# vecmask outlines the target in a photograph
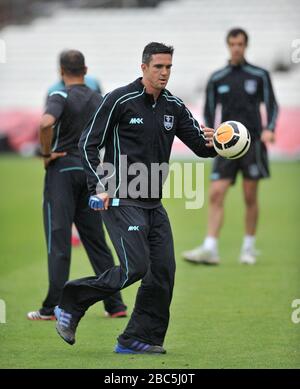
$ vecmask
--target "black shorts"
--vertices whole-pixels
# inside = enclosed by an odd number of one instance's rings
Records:
[[[228,179],[232,180],[232,184],[234,184],[236,180],[237,173],[241,170],[244,178],[254,180],[258,180],[262,178],[266,178],[270,177],[267,150],[265,144],[259,140],[253,140],[247,153],[241,158],[232,160],[217,156],[214,160],[211,176],[211,180],[214,181],[222,179]]]

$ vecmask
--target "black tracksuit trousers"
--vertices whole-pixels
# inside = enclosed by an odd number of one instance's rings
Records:
[[[72,223],[74,222],[78,230],[81,239],[95,273],[99,275],[114,265],[112,254],[106,243],[100,214],[91,210],[88,206],[89,197],[85,175],[79,157],[67,155],[52,162],[47,169],[45,179],[43,208],[44,220],[44,227],[47,241],[48,261],[49,289],[41,310],[42,315],[53,314],[55,305],[58,305],[63,288],[69,277],[71,257],[71,235]],[[104,300],[105,311],[113,313],[126,309],[119,292]]]
[[[102,300],[137,281],[142,280],[137,295],[134,309],[128,324],[125,330],[119,339],[133,338],[151,344],[162,345],[165,337],[169,321],[169,309],[172,297],[175,271],[175,264],[172,232],[167,214],[162,205],[152,209],[147,209],[132,205],[128,206],[111,207],[106,211],[101,212],[105,224],[120,261],[120,266],[114,266],[99,277],[88,277],[68,282],[65,286],[61,297],[60,307],[78,318],[82,317],[87,309],[97,301]]]

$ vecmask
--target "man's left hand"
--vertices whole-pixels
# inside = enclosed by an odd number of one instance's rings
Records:
[[[46,170],[47,168],[52,161],[58,158],[63,157],[68,153],[65,152],[52,152],[50,157],[48,158],[44,158],[44,166]]]

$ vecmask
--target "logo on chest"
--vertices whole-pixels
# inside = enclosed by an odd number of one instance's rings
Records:
[[[174,122],[174,116],[168,115],[164,115],[164,126],[167,131],[169,131],[173,128]]]
[[[217,89],[218,93],[221,94],[227,93],[231,90],[230,89],[229,85],[225,84],[221,85],[219,85]]]
[[[143,122],[143,118],[131,118],[129,124],[144,124]]]
[[[257,81],[253,79],[247,79],[249,80],[245,80],[244,85],[245,90],[248,94],[252,94],[256,93],[257,89]]]

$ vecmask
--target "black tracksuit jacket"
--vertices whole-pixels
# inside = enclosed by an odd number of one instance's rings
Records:
[[[128,85],[117,89],[106,96],[80,138],[79,147],[85,171],[87,175],[89,191],[93,194],[107,191],[108,180],[116,180],[115,191],[109,196],[116,198],[133,198],[130,193],[126,195],[126,190],[132,180],[140,174],[144,175],[144,179],[148,181],[149,190],[147,198],[136,198],[145,202],[161,198],[163,179],[159,181],[157,190],[158,196],[154,198],[150,191],[151,183],[151,164],[155,163],[160,164],[169,162],[171,150],[175,135],[182,141],[199,157],[214,157],[216,153],[213,148],[208,148],[202,131],[198,123],[180,99],[172,95],[168,90],[164,89],[155,103],[152,95],[147,94],[140,78]],[[109,174],[99,171],[99,150],[105,146],[105,154],[102,162],[110,162],[114,167],[113,172]],[[143,163],[148,171],[142,171],[137,174],[131,174],[128,170],[132,163]],[[127,166],[125,166],[121,156],[127,156]]]
[[[213,73],[208,82],[206,90],[206,99],[204,111],[205,123],[208,127],[214,127],[216,107],[219,103],[222,108],[222,122],[230,120],[238,121],[244,124],[250,132],[252,138],[259,139],[262,129],[262,121],[260,111],[260,103],[264,103],[266,109],[267,115],[265,127],[274,131],[278,112],[278,107],[273,90],[269,74],[266,70],[250,64],[245,61],[243,64],[235,66],[229,64],[223,68]]]

